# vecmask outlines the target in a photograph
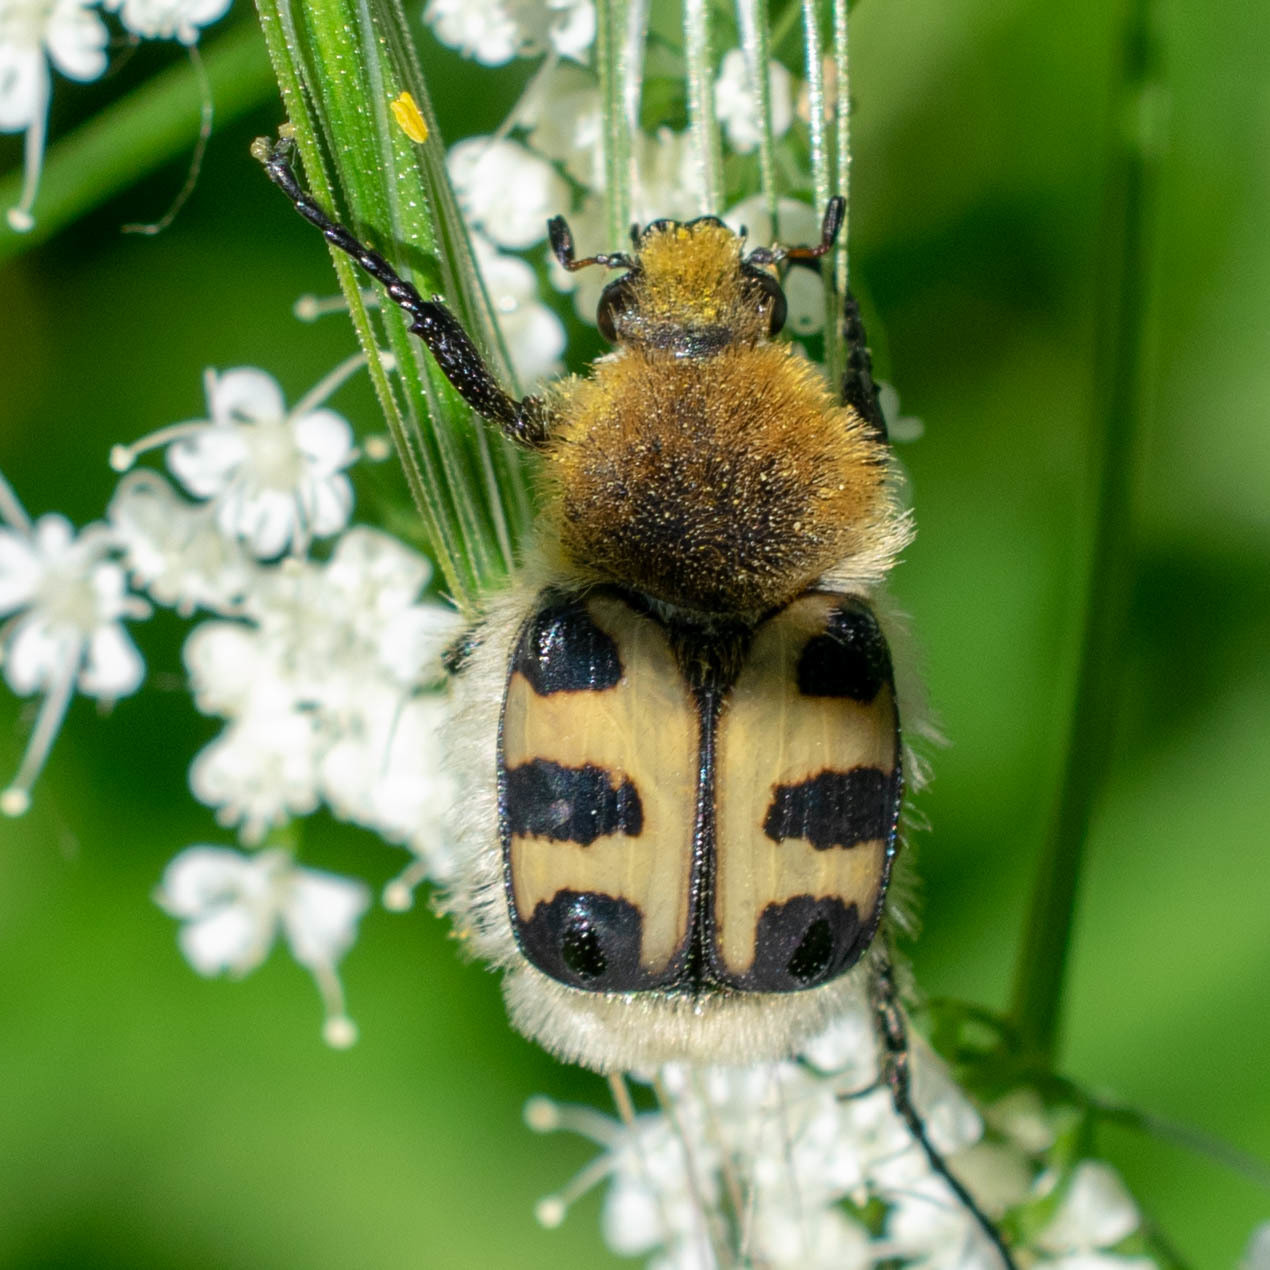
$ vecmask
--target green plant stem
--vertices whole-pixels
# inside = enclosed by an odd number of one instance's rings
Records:
[[[0,218],[0,260],[14,256],[52,236],[106,200],[195,145],[200,124],[201,104],[197,76],[184,58],[94,116],[48,149],[35,210],[35,228],[24,234],[13,233]],[[267,100],[273,91],[273,79],[257,27],[242,22],[208,41],[203,57],[219,125],[239,117]],[[20,196],[23,175],[20,170],[0,181],[0,207],[14,206]]]
[[[753,72],[755,94],[758,106],[760,183],[771,228],[771,241],[778,241],[780,237],[776,182],[775,143],[773,133],[770,84],[771,40],[768,6],[759,0],[738,0],[737,11],[744,55]]]
[[[626,92],[627,73],[634,70],[624,52],[628,41],[629,3],[625,0],[597,0],[596,59],[604,124],[602,143],[606,186],[605,193],[609,240],[615,249],[626,240],[631,219],[631,196],[632,128]]]
[[[830,152],[827,131],[827,106],[824,76],[824,50],[815,0],[802,0],[805,74],[808,86],[809,118],[809,137],[813,184],[813,206],[824,209],[834,191],[833,157]],[[840,384],[844,369],[844,356],[840,314],[841,301],[836,271],[832,263],[826,263],[821,272],[823,287],[825,345],[825,367],[830,384]],[[834,252],[846,255],[845,225]]]
[[[851,108],[848,45],[848,0],[833,0],[833,57],[835,72],[835,168],[833,175],[834,189],[845,198],[844,216],[839,235],[839,245],[834,257],[837,294],[846,295],[849,285],[849,274],[851,144],[850,125]]]
[[[1123,627],[1133,576],[1131,521],[1134,456],[1145,403],[1144,363],[1152,258],[1151,226],[1154,138],[1144,134],[1144,106],[1160,99],[1148,31],[1148,0],[1132,0],[1124,22],[1123,59],[1112,107],[1113,127],[1101,238],[1102,301],[1096,323],[1094,478],[1094,520],[1078,671],[1059,800],[1039,866],[1017,970],[1011,1017],[1027,1054],[1052,1067],[1061,1032],[1063,989],[1069,959],[1076,902],[1090,821],[1110,760],[1122,670]]]
[[[707,0],[684,0],[683,8],[685,61],[688,86],[688,111],[690,128],[697,150],[701,192],[701,212],[719,215],[723,210],[724,187],[722,169],[722,151],[714,103],[714,72],[710,36],[710,15]]]
[[[444,149],[400,5],[390,0],[257,0],[261,22],[311,190],[318,201],[363,233],[423,295],[441,293],[467,330],[484,334],[487,357],[501,379],[511,378],[445,169]],[[396,306],[383,304],[372,319],[362,299],[363,280],[343,253],[333,250],[335,265],[386,421],[401,458],[413,500],[451,596],[465,612],[476,612],[481,595],[507,575],[530,509],[517,454],[474,416],[450,385]],[[403,90],[411,92],[430,130],[423,143],[412,142],[393,121],[390,105]],[[390,374],[378,354],[386,347],[396,371]]]

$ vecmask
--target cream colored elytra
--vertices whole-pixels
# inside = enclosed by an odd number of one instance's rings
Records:
[[[649,1067],[666,1061],[745,1062],[785,1057],[827,1025],[859,990],[861,967],[801,992],[752,992],[728,988],[601,992],[573,987],[532,966],[518,944],[513,917],[548,903],[561,887],[615,895],[637,907],[644,921],[643,964],[652,971],[680,948],[689,912],[697,735],[691,694],[668,652],[650,647],[634,659],[626,698],[603,702],[538,697],[508,666],[519,636],[547,590],[570,595],[613,583],[643,597],[664,622],[754,628],[816,586],[868,600],[912,532],[897,499],[887,445],[853,407],[840,404],[819,371],[789,346],[770,339],[779,290],[772,270],[746,260],[743,239],[710,217],[688,225],[660,222],[645,230],[628,273],[606,290],[599,319],[618,347],[581,376],[557,383],[544,395],[539,534],[529,560],[507,593],[493,601],[477,632],[478,647],[454,684],[458,715],[453,758],[463,783],[461,873],[447,904],[472,951],[506,970],[505,993],[514,1025],[562,1057],[603,1071]],[[715,936],[721,963],[741,974],[753,958],[756,923],[765,906],[800,895],[838,895],[855,902],[876,928],[896,842],[878,840],[836,853],[764,839],[761,819],[776,785],[816,766],[899,765],[893,688],[879,708],[797,699],[788,645],[765,647],[761,634],[731,690],[718,735]],[[506,768],[537,757],[576,767],[587,763],[634,780],[650,824],[638,844],[617,834],[585,846],[526,835],[503,842],[498,810],[499,738],[510,737]],[[570,709],[595,715],[579,734],[569,723]]]

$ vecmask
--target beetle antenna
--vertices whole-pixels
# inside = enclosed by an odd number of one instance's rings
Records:
[[[610,268],[632,268],[635,262],[625,253],[598,254],[587,258],[576,259],[572,234],[563,216],[555,216],[548,221],[549,241],[556,258],[565,269],[571,272],[593,265],[599,265]]]
[[[802,245],[788,248],[775,245],[770,248],[757,248],[747,256],[747,263],[759,265],[773,265],[789,260],[810,260],[819,259],[833,249],[843,222],[846,204],[844,196],[838,195],[830,199],[823,218],[820,243],[814,246]]]

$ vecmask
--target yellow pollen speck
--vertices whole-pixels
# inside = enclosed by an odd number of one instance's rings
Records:
[[[416,102],[410,92],[404,91],[390,103],[390,108],[398,125],[408,138],[418,143],[423,143],[428,138],[428,127]]]

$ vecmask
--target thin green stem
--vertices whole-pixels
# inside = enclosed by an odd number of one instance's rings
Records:
[[[684,42],[688,88],[688,111],[690,128],[697,151],[699,178],[700,211],[709,214],[717,214],[724,210],[722,204],[724,193],[721,145],[714,103],[714,72],[710,36],[708,0],[684,0]]]
[[[833,0],[833,57],[835,72],[835,169],[833,183],[835,189],[846,201],[835,259],[835,271],[838,294],[845,295],[849,285],[849,257],[851,149],[850,119],[851,108],[848,46],[848,0]]]
[[[1149,32],[1149,0],[1131,0],[1124,24],[1122,60],[1114,102],[1106,203],[1102,224],[1102,302],[1096,323],[1095,401],[1098,412],[1094,443],[1094,520],[1078,673],[1059,800],[1039,866],[1015,982],[1011,1017],[1027,1050],[1051,1065],[1061,1036],[1063,987],[1069,960],[1074,915],[1089,826],[1111,754],[1120,684],[1125,613],[1133,578],[1131,519],[1135,449],[1146,401],[1144,363],[1152,270],[1153,144],[1141,127],[1148,119],[1139,107],[1159,99],[1158,73]]]
[[[810,154],[812,170],[814,204],[821,209],[827,204],[832,188],[831,169],[826,130],[826,104],[823,62],[823,45],[816,10],[816,0],[802,0],[804,47],[804,72],[808,89]]]
[[[609,240],[614,250],[625,241],[631,218],[632,150],[632,125],[626,91],[628,60],[624,55],[628,34],[628,0],[598,0],[596,55],[604,127],[602,139],[606,188],[605,193]]]
[[[199,81],[184,58],[95,115],[50,147],[46,155],[33,228],[23,235],[10,232],[0,218],[0,261],[15,255],[55,235],[60,230],[196,144],[203,110]],[[222,127],[268,100],[275,88],[259,33],[253,24],[243,22],[208,42],[202,61]],[[0,180],[0,207],[12,207],[20,197],[23,181],[21,171]]]
[[[759,143],[760,183],[770,224],[772,242],[780,239],[778,217],[775,155],[770,84],[771,40],[768,6],[765,0],[737,0],[737,10],[743,53],[752,78],[759,119]]]
[[[824,209],[834,191],[832,158],[827,137],[827,106],[824,76],[824,53],[815,0],[802,0],[805,75],[808,87],[810,152],[812,168],[814,207]],[[841,300],[834,269],[831,265],[822,269],[826,372],[831,383],[840,384],[844,369],[840,316]],[[845,225],[836,250],[845,255],[847,234]]]

